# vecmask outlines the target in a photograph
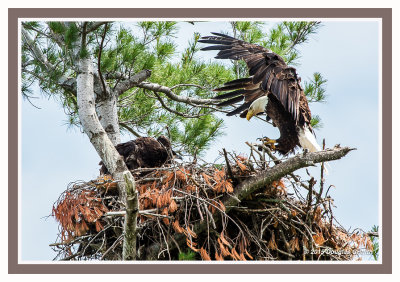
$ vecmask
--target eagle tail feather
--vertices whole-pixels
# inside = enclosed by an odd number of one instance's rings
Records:
[[[319,144],[317,143],[316,139],[312,133],[308,128],[299,128],[299,140],[300,144],[303,149],[307,149],[308,151],[313,152],[321,151],[321,148]]]
[[[303,149],[306,149],[311,152],[315,152],[322,151],[322,150],[316,139],[314,134],[307,128],[299,128],[299,140],[300,144]],[[328,163],[324,164],[324,170],[327,175],[328,171],[327,167],[330,167]]]

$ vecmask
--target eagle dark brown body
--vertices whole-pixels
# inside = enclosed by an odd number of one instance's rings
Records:
[[[200,49],[204,51],[209,50],[219,50],[216,59],[221,59],[244,60],[249,70],[250,77],[237,79],[226,83],[221,87],[213,90],[218,92],[225,91],[231,91],[214,97],[214,98],[222,101],[216,105],[221,106],[234,105],[240,102],[243,103],[227,114],[228,116],[238,114],[243,118],[247,115],[250,105],[258,99],[264,96],[268,96],[268,103],[265,112],[268,118],[272,119],[274,126],[278,127],[281,135],[277,140],[276,150],[280,153],[285,155],[293,151],[298,146],[300,146],[299,131],[307,129],[309,132],[314,133],[310,124],[311,118],[311,114],[306,97],[300,84],[301,79],[297,75],[296,70],[292,67],[287,66],[284,60],[278,55],[263,47],[253,44],[222,34],[212,32],[215,36],[202,37],[198,42],[212,44],[216,44]]]
[[[267,106],[266,113],[273,121],[274,126],[278,127],[280,133],[280,137],[275,141],[279,144],[275,146],[277,151],[282,154],[286,154],[292,152],[296,146],[299,146],[299,141],[296,126],[291,116],[288,112],[283,111],[283,107],[275,97],[271,97]]]
[[[172,155],[171,143],[165,136],[161,136],[157,138],[157,140],[151,137],[142,137],[123,143],[119,144],[115,146],[120,155],[123,157],[126,164],[129,170],[132,170],[138,168],[148,168],[159,167],[169,160]],[[100,174],[104,175],[109,173],[102,161],[98,164],[101,165]]]

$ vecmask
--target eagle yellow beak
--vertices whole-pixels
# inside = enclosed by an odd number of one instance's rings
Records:
[[[249,109],[247,115],[246,114],[246,119],[249,121],[254,115],[254,111],[251,109]]]

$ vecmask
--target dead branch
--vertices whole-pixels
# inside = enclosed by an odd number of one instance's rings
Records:
[[[349,152],[356,149],[354,148],[345,147],[343,148],[339,148],[329,149],[324,151],[301,154],[299,154],[262,172],[255,176],[239,184],[236,188],[234,194],[240,200],[244,198],[280,178],[293,172],[298,169],[310,166],[313,166],[317,163],[325,162],[339,159],[345,156]],[[234,198],[230,197],[226,197],[224,202],[225,206],[235,206]]]

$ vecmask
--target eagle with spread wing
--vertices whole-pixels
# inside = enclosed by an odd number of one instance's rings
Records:
[[[237,114],[250,120],[253,116],[265,113],[267,116],[280,131],[280,138],[275,140],[265,137],[263,142],[283,155],[293,152],[295,148],[299,146],[312,152],[321,150],[315,138],[311,123],[311,114],[306,97],[300,83],[301,79],[297,76],[296,69],[287,65],[281,56],[263,47],[240,40],[230,36],[218,33],[211,33],[215,36],[202,37],[198,42],[214,45],[202,48],[203,51],[212,50],[218,50],[217,59],[243,60],[247,65],[250,77],[237,79],[226,83],[221,87],[213,90],[218,92],[229,91],[213,98],[221,101],[216,105],[221,106],[234,105],[242,101],[242,104],[226,115],[230,116]]]

